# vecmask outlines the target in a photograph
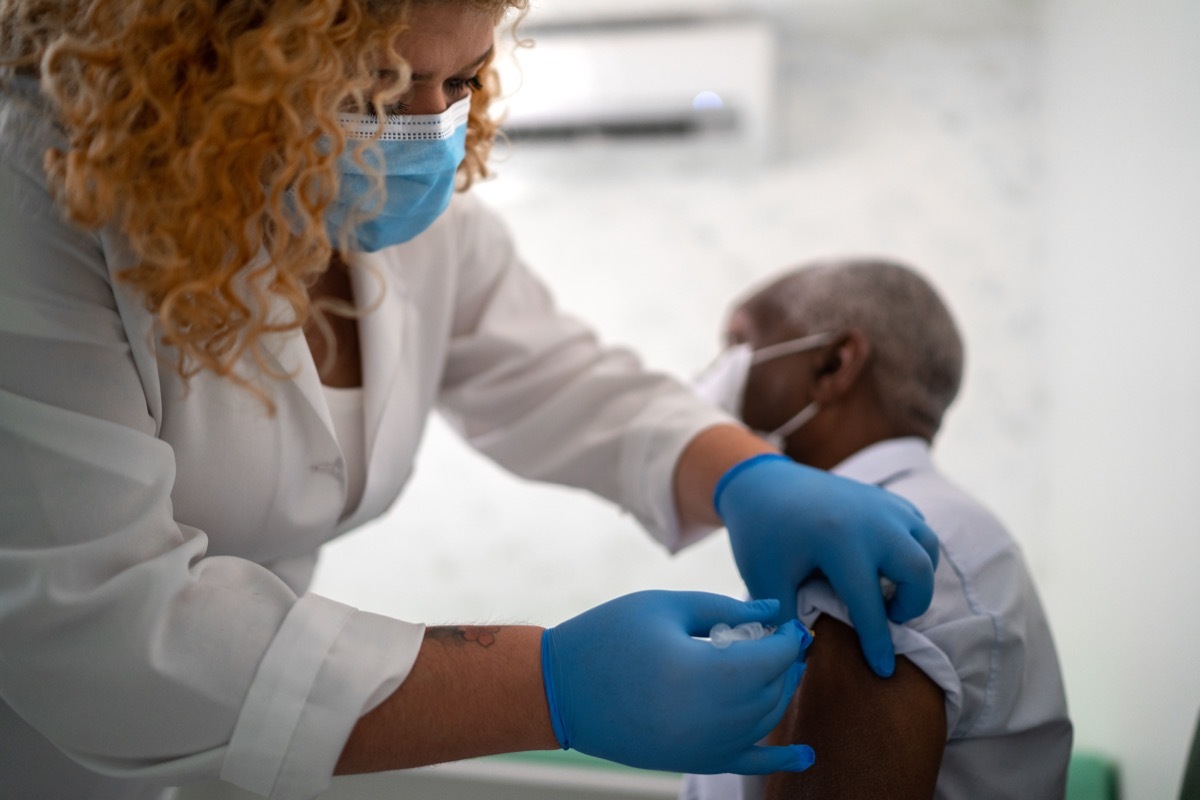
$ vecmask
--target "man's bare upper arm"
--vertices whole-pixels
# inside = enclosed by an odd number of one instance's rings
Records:
[[[816,763],[804,773],[777,773],[767,779],[766,800],[796,800],[803,798],[931,799],[947,737],[943,691],[905,657],[897,657],[895,674],[886,680],[875,675],[864,660],[854,629],[831,617],[821,616],[814,625],[815,639],[808,652],[806,673],[786,715],[771,736],[772,743],[807,743],[815,749]]]

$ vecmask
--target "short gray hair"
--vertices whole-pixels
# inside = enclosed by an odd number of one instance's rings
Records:
[[[961,336],[948,309],[932,285],[910,267],[880,258],[844,258],[810,262],[786,273],[747,300],[742,306],[758,323],[770,330],[787,330],[807,334],[823,332],[838,333],[855,327],[863,331],[870,343],[871,353],[866,372],[891,423],[902,430],[937,433],[945,412],[958,394],[963,374],[964,352]]]

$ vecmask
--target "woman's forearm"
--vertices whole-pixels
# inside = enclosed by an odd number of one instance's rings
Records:
[[[334,773],[339,775],[400,769],[505,752],[552,749],[558,747],[551,725],[542,677],[540,647],[542,628],[531,626],[460,626],[428,628],[410,675],[390,697],[358,721],[345,746]]]
[[[401,769],[497,753],[557,748],[550,721],[541,670],[541,628],[530,626],[459,626],[428,629],[417,659],[409,676],[389,698],[359,720],[345,745],[335,771],[338,775]],[[682,525],[721,525],[712,505],[712,497],[717,481],[732,465],[759,453],[774,452],[771,447],[742,427],[720,424],[702,431],[687,445],[677,464],[674,480],[677,507]]]
[[[754,455],[777,452],[767,443],[744,428],[734,425],[717,425],[701,431],[685,448],[677,464],[674,479],[675,500],[681,527],[715,525],[723,524],[713,506],[713,494],[717,483],[729,468]]]

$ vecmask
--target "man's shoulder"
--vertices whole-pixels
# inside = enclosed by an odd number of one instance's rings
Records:
[[[894,490],[912,502],[923,514],[930,525],[939,535],[968,534],[975,536],[994,536],[1011,539],[1009,532],[999,517],[979,499],[930,464],[927,468],[896,484]]]
[[[955,481],[945,475],[935,463],[929,443],[914,436],[880,441],[860,450],[834,469],[836,473],[859,481],[874,484],[907,499],[919,509],[935,532],[941,536],[956,535],[961,531],[975,531],[974,535],[1008,537],[1005,527],[995,513]]]

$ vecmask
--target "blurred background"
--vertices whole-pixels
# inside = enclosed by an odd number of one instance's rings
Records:
[[[890,255],[920,268],[940,288],[963,328],[969,358],[965,387],[934,450],[943,470],[986,502],[1007,523],[1027,554],[1057,637],[1079,746],[1117,760],[1124,798],[1174,798],[1200,703],[1200,288],[1200,5],[1191,0],[538,0],[517,34],[535,43],[504,58],[511,141],[498,147],[494,179],[476,189],[505,215],[525,256],[568,310],[590,321],[607,343],[634,348],[649,365],[689,379],[717,353],[724,315],[738,296],[779,270],[812,257],[849,253]],[[520,482],[474,455],[438,421],[428,430],[414,479],[390,516],[328,547],[314,590],[366,609],[424,622],[554,623],[618,594],[656,586],[743,594],[722,533],[671,558],[619,511],[582,493]]]

